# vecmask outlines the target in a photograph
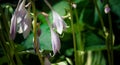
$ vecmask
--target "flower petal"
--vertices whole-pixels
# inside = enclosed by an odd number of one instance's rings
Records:
[[[12,17],[11,22],[10,33],[13,40],[15,37],[16,31],[16,27],[17,29],[18,34],[19,33],[23,33],[24,38],[26,38],[28,35],[30,31],[31,27],[31,19],[30,15],[25,8],[25,0],[20,0],[16,9]],[[21,1],[22,1],[22,2],[21,3]]]
[[[16,35],[16,17],[17,16],[13,15],[11,20],[10,31],[10,37],[13,41]]]
[[[26,25],[24,26],[24,30],[23,35],[25,39],[29,34],[31,29],[31,21],[32,21],[30,16],[29,13],[27,13],[24,19],[25,20],[23,20]]]
[[[59,34],[62,34],[63,31],[66,27],[66,23],[64,21],[57,12],[53,11],[52,10],[53,14],[53,26],[57,31]]]
[[[23,33],[23,36],[25,39],[28,35],[30,31],[31,27],[31,19],[30,15],[26,9],[25,8],[25,0],[23,0],[18,9],[18,15],[17,20],[18,18],[17,23],[17,25],[19,25],[18,29],[19,27],[18,32],[19,33]],[[21,19],[22,17],[22,21]],[[20,24],[19,22],[20,20]]]
[[[51,39],[53,51],[54,55],[53,56],[58,52],[59,52],[61,45],[60,46],[60,41],[59,37],[53,30],[52,28],[51,31]]]

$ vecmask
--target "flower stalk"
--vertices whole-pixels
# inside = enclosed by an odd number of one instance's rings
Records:
[[[31,0],[33,13],[34,13],[33,18],[33,27],[34,39],[34,43],[35,47],[37,47],[36,45],[38,45],[37,38],[37,16],[36,18],[37,15],[36,14],[35,5],[33,1]],[[35,48],[36,52],[36,54],[37,54],[40,61],[41,65],[45,65],[44,64],[43,60],[42,55],[39,51],[39,49],[40,48]]]
[[[113,58],[113,35],[112,24],[111,15],[109,11],[108,15],[109,25],[109,31],[110,29],[109,36],[108,35],[109,39],[108,41],[110,41],[108,44],[109,48],[108,46],[109,50],[108,53],[111,53],[109,54],[110,58],[109,57],[110,61],[109,59],[110,64],[109,62],[110,65],[114,65]]]
[[[84,45],[82,41],[81,36],[82,33],[81,32],[80,23],[78,19],[78,14],[76,8],[74,8],[74,11],[77,23],[77,30],[76,34],[77,46],[77,56],[80,58],[78,59],[77,60],[78,65],[83,65],[83,64],[84,60],[83,62],[84,56]],[[79,53],[79,51],[80,51],[80,52]]]
[[[74,60],[75,58],[74,62],[75,60],[75,65],[77,65],[77,52],[76,43],[75,32],[73,24],[73,15],[72,17],[73,13],[71,5],[71,2],[67,1],[69,2],[70,10],[70,19],[72,31],[73,39],[74,52]]]
[[[104,22],[101,14],[98,6],[96,0],[93,0],[94,3],[98,13],[99,19],[100,17],[101,26],[102,26],[105,37],[106,41],[106,45],[108,54],[108,59],[109,65],[113,65],[113,47],[112,49],[113,45],[112,47],[113,43],[112,45],[113,39],[112,33],[113,35],[112,30],[112,25],[111,16],[109,11],[111,10],[107,8],[107,9],[104,10],[107,15],[108,13],[108,17],[109,23],[108,22],[109,26],[109,30],[110,30],[109,34],[108,35],[105,33],[108,33],[106,30],[106,28],[104,26]],[[106,6],[108,7],[108,5]],[[109,40],[110,40],[110,41],[109,42]]]

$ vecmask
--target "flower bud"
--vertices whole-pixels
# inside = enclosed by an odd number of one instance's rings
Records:
[[[107,15],[110,11],[109,5],[107,4],[106,3],[104,10],[104,11]]]

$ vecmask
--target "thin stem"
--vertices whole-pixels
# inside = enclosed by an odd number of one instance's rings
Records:
[[[77,65],[77,56],[76,45],[76,41],[74,28],[73,23],[73,15],[72,17],[73,13],[72,8],[70,3],[70,18],[72,31],[73,37],[73,39],[74,51],[75,63],[75,65]]]
[[[17,53],[14,53],[17,63],[17,65],[23,65],[22,62]]]
[[[38,55],[41,65],[45,65],[44,64],[41,53],[40,54],[39,49],[37,45],[38,45],[37,38],[37,19],[36,14],[35,5],[33,1],[31,1],[32,5],[32,9],[34,14],[33,18],[34,22],[33,23],[33,27],[34,39],[34,44],[36,48],[35,48],[37,56]]]
[[[1,36],[0,34],[1,42],[3,43],[0,43],[2,47],[4,52],[5,52],[5,54],[8,58],[10,62],[9,64],[15,65],[13,58],[9,52],[8,54],[9,50],[7,46],[6,47],[6,42],[4,37],[2,33],[2,31],[0,31]],[[7,51],[7,49],[8,49],[8,50]]]
[[[98,15],[100,19],[101,25],[104,33],[105,35],[106,30],[104,26],[104,22],[102,16],[100,12],[100,10],[97,4],[96,0],[93,0],[98,13]]]
[[[46,18],[49,28],[53,30],[52,25],[49,20],[47,16]]]
[[[111,47],[109,47],[110,49],[110,53],[111,57],[110,55],[111,59],[110,57],[111,61],[111,65],[114,65],[113,62],[114,64],[113,59],[113,33],[112,26],[112,22],[110,12],[108,14],[109,25],[110,33],[110,39],[109,37],[110,41],[109,45],[110,44],[109,46]]]
[[[47,0],[44,0],[44,1],[48,6],[51,10],[53,10],[52,6],[49,4]]]
[[[113,65],[113,52],[110,50],[112,50],[111,45],[112,42],[110,41],[110,47],[109,44],[109,40],[113,40],[112,39],[112,28],[111,17],[109,13],[108,16],[110,29],[110,39],[108,38],[107,40],[107,35],[105,33],[106,33],[106,28],[105,30],[103,19],[98,6],[96,0],[93,0],[98,13],[101,23],[101,25],[103,29],[104,34],[105,34],[106,40],[106,48],[107,46],[108,57],[109,65]],[[111,57],[112,57],[112,58],[111,59]]]
[[[81,31],[80,24],[78,18],[78,14],[76,8],[74,8],[75,16],[77,23],[77,31],[76,35],[77,43],[77,50],[79,51],[80,50],[80,53],[84,52],[84,46],[81,39]],[[78,65],[83,65],[83,62],[82,57],[85,55],[81,54],[77,56],[79,57],[79,61],[77,61]],[[79,54],[79,52],[77,53],[78,54]]]

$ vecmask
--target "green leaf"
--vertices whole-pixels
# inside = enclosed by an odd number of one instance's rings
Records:
[[[40,27],[42,31],[41,30],[42,33],[40,37],[39,36],[40,44],[41,49],[48,50],[52,50],[51,39],[51,33],[49,28],[47,24],[42,24],[44,25],[40,25],[42,26]]]
[[[96,52],[92,52],[92,64],[90,65],[106,65],[106,61],[102,53],[100,52],[102,51],[94,51]]]
[[[111,10],[116,14],[119,16],[120,16],[120,0],[109,0],[109,2],[111,6]]]
[[[87,32],[85,36],[85,50],[98,50],[105,49],[105,41],[98,36],[94,33],[90,32]]]
[[[69,7],[68,2],[64,1],[62,1],[60,2],[53,6],[53,7],[55,10],[57,12],[61,15],[65,15],[66,14],[65,9],[69,9]]]
[[[78,3],[84,1],[86,0],[74,0],[75,3]]]
[[[86,51],[90,51],[88,50],[95,51],[106,50],[106,46],[104,45],[92,45],[94,46],[89,46],[85,48]]]
[[[50,35],[50,30],[47,24],[43,24],[40,26],[41,30],[41,34],[39,38],[40,42],[40,48],[44,50],[52,50],[51,43],[51,35],[50,37],[51,33]],[[27,39],[23,42],[22,43],[23,46],[27,49],[31,49],[32,48],[33,49],[34,48],[33,43],[33,33],[31,33]]]

